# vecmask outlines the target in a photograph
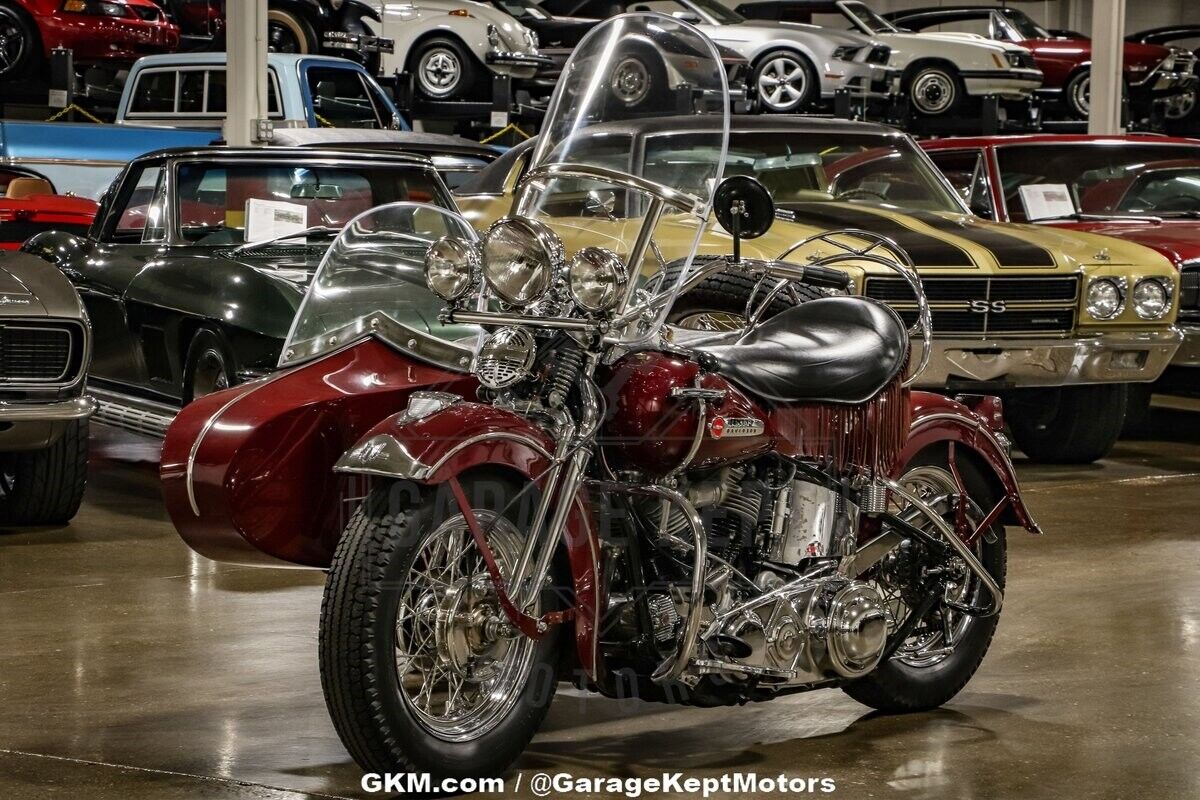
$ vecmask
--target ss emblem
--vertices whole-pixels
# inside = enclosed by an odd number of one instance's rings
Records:
[[[1006,310],[1006,301],[1002,300],[991,301],[983,300],[973,300],[968,302],[970,310],[975,313],[986,313],[990,311],[994,313],[1004,313]]]

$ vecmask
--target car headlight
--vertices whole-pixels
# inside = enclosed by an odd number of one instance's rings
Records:
[[[1151,320],[1160,319],[1166,315],[1170,309],[1171,303],[1171,288],[1167,280],[1159,278],[1146,278],[1137,282],[1132,295],[1133,307],[1138,317],[1145,320]]]
[[[66,0],[61,9],[66,12],[115,17],[123,17],[128,16],[128,9],[123,5],[105,0]]]
[[[595,313],[608,311],[615,307],[623,295],[628,284],[627,270],[621,258],[611,251],[598,247],[585,247],[578,252],[571,261],[568,270],[568,284],[570,293],[575,302],[584,310]]]
[[[504,42],[497,26],[490,23],[487,27],[487,34],[489,45],[492,50],[499,51],[505,49]]]
[[[499,297],[511,305],[523,307],[540,298],[548,291],[554,275],[564,266],[565,258],[561,240],[548,226],[535,220],[514,217],[500,219],[490,227],[484,239],[482,250],[482,264],[484,276],[488,284]]]
[[[862,48],[861,46],[849,45],[843,45],[838,47],[833,51],[832,56],[833,60],[852,61]]]
[[[1093,280],[1088,287],[1086,299],[1088,314],[1098,320],[1111,320],[1120,314],[1124,308],[1125,294],[1125,279],[1111,278],[1099,278]]]
[[[426,283],[431,291],[444,300],[452,302],[461,298],[467,293],[475,282],[479,267],[479,253],[473,244],[453,237],[442,237],[433,243],[427,250],[424,263]]]

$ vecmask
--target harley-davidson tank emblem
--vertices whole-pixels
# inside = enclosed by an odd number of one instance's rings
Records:
[[[764,425],[761,420],[750,417],[735,417],[731,418],[715,417],[709,425],[710,436],[715,439],[758,436],[764,432]]]

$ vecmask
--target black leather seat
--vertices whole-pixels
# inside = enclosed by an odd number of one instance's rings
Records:
[[[856,403],[868,400],[890,382],[905,366],[908,343],[907,331],[896,313],[879,302],[857,297],[829,297],[802,303],[765,321],[738,343],[736,338],[741,332],[691,348],[710,357],[721,375],[762,399],[777,402],[811,402]]]

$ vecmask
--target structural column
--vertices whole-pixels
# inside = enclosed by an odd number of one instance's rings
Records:
[[[1094,0],[1092,23],[1092,52],[1090,98],[1089,134],[1114,134],[1122,132],[1121,116],[1123,83],[1122,79],[1126,0]]]
[[[270,138],[270,123],[268,117],[267,24],[267,0],[237,0],[226,3],[227,91],[227,112],[224,128],[224,138],[230,146],[247,146]]]

